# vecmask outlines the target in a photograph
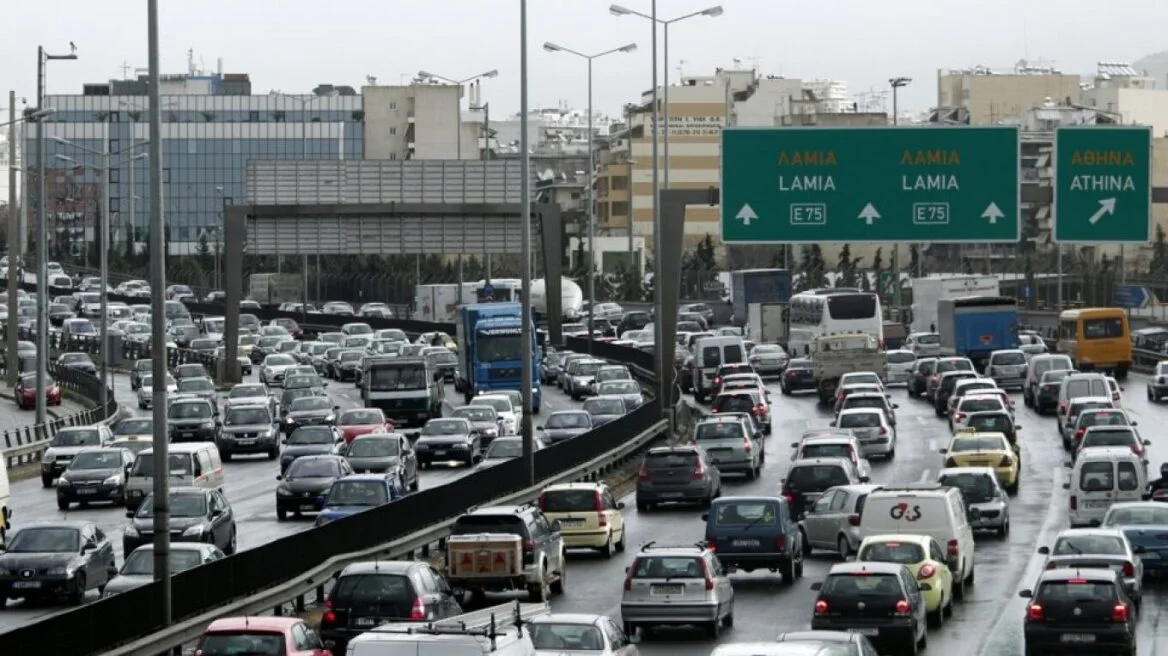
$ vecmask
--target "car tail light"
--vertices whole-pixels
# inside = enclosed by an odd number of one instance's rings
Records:
[[[781,489],[781,493],[788,503],[789,504],[794,504],[794,496],[785,483]]]
[[[703,575],[705,582],[705,590],[709,591],[714,590],[715,583],[712,577],[710,569],[706,559],[701,559],[701,563]]]
[[[607,527],[607,517],[605,512],[603,500],[600,492],[598,490],[595,494],[595,510],[597,514],[598,525],[601,529]]]
[[[528,553],[534,552],[534,548],[535,546],[534,541],[530,539],[526,539],[523,543],[524,551]]]
[[[1135,570],[1134,565],[1130,562],[1125,562],[1122,568],[1122,572],[1123,576],[1129,578],[1135,576]]]
[[[950,557],[956,557],[960,555],[960,551],[959,542],[957,539],[952,539],[947,542],[947,555]]]
[[[1042,606],[1036,603],[1028,604],[1027,611],[1027,615],[1026,617],[1027,621],[1036,622],[1044,621],[1044,612]]]
[[[963,421],[966,417],[965,413],[959,412],[958,412],[954,414],[954,421],[957,422]]]
[[[1129,611],[1127,605],[1122,603],[1118,603],[1113,606],[1111,616],[1111,620],[1114,622],[1126,623],[1129,618]]]
[[[777,551],[782,551],[786,548],[785,541],[785,535],[780,535],[775,538],[774,545]]]
[[[710,411],[711,411],[712,414],[717,414],[719,411],[719,409],[715,407],[712,407]]]
[[[934,374],[930,377],[929,381],[935,383],[939,380],[939,376],[935,374]]]
[[[624,591],[632,591],[632,569],[630,566],[629,572],[625,579],[624,584]]]
[[[1067,407],[1067,403],[1064,401],[1059,403],[1059,412],[1061,413],[1065,411]]]
[[[541,511],[546,511],[546,504],[545,495],[541,494],[538,500],[538,506]]]
[[[1077,496],[1072,495],[1070,498],[1069,503],[1070,510],[1074,511],[1078,509]]]
[[[716,385],[720,385],[723,379],[719,376],[713,379],[713,384]]]
[[[878,432],[879,435],[887,435],[888,430],[884,427],[881,427]]]
[[[1081,428],[1075,431],[1074,438],[1076,440],[1081,440],[1085,433],[1085,428]]]
[[[716,553],[717,549],[717,543],[716,538],[711,537],[707,539],[707,549],[712,552]]]
[[[1043,387],[1043,391],[1046,392],[1054,392],[1056,389],[1056,387],[1052,385],[1044,385]]]
[[[333,603],[331,599],[325,601],[326,610],[321,619],[321,623],[324,625],[336,624],[336,614],[333,608]]]
[[[827,602],[823,600],[817,600],[814,607],[814,611],[816,615],[823,615],[828,613],[829,607]]]
[[[751,452],[753,447],[750,438],[744,439],[744,443],[743,447],[745,452]]]
[[[950,457],[945,460],[945,467],[948,468],[955,467],[959,466],[954,458]]]
[[[765,417],[767,414],[767,410],[765,406],[760,404],[761,405],[756,406],[756,413],[761,417]]]
[[[999,463],[999,467],[1008,467],[1012,465],[1012,461],[1009,455],[1004,455]]]
[[[696,466],[693,472],[693,480],[701,480],[705,478],[706,472],[705,464],[699,461]]]
[[[857,527],[860,526],[861,520],[861,516],[858,514],[852,514],[848,516],[848,521],[849,525]]]
[[[795,376],[795,372],[793,371],[788,371],[785,373],[785,377],[790,378],[794,378]]]
[[[1045,569],[1050,570],[1056,569],[1058,567],[1058,563],[1051,561],[1053,562],[1048,562]]]
[[[638,478],[643,481],[649,479],[649,472],[646,465],[642,464],[638,472]]]
[[[410,613],[410,620],[422,620],[426,618],[426,610],[424,602],[422,598],[419,597],[414,599]]]
[[[932,565],[925,564],[927,565],[922,566],[918,573],[917,578],[920,580],[925,580],[930,578],[936,574],[936,568]]]
[[[911,607],[908,601],[902,599],[897,602],[895,607],[895,611],[897,615],[902,616],[906,616],[910,613]]]

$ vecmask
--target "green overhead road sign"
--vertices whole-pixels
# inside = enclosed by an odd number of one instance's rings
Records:
[[[730,244],[803,242],[1017,242],[1020,237],[1019,135],[1017,126],[905,127],[862,128],[729,128],[722,130],[721,227],[723,241]]]
[[[1148,243],[1151,238],[1152,185],[1151,180],[1152,145],[1151,128],[1146,126],[1076,126],[1057,128],[1055,143],[1055,184],[1053,197],[1054,241],[1061,243],[1098,244],[1105,243]]]

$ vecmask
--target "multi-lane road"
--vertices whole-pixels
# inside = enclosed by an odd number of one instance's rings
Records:
[[[22,410],[17,407],[10,390],[0,395],[0,433],[26,427],[34,424],[36,420],[35,412],[31,410]],[[83,411],[88,407],[66,395],[62,399],[61,406],[51,406],[46,409],[49,418],[63,418]]]
[[[276,476],[279,472],[278,461],[261,456],[238,457],[225,466],[225,493],[233,509],[238,528],[238,544],[240,549],[252,548],[312,527],[313,516],[280,522],[275,515]],[[40,478],[13,483],[11,490],[14,528],[35,521],[49,521],[67,518],[94,520],[113,542],[119,566],[122,562],[121,535],[127,523],[124,508],[98,505],[83,509],[74,506],[68,513],[57,510],[55,491],[42,488]],[[10,601],[6,610],[0,611],[0,633],[47,615],[69,610],[58,605],[34,607],[23,602]],[[116,399],[132,415],[149,416],[150,412],[139,409],[127,375],[113,374],[113,385]],[[433,468],[420,472],[422,490],[439,486],[471,471],[461,466]],[[334,403],[343,409],[361,406],[359,391],[350,384],[330,381],[327,391]],[[554,389],[545,388],[541,415],[579,405]],[[462,395],[454,393],[453,387],[447,387],[447,401],[450,406],[462,405]],[[91,590],[87,600],[97,599],[97,593]]]

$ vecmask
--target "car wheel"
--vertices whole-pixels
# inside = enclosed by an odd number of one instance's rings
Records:
[[[43,488],[51,488],[53,485],[53,476],[44,476],[42,475],[41,479]]]
[[[279,508],[276,510],[276,514],[278,521],[285,521],[287,518],[287,510]]]
[[[237,552],[237,533],[234,527],[231,531],[228,543],[223,550],[226,555],[231,555]]]
[[[605,558],[610,559],[615,555],[615,547],[611,532],[609,533],[605,545],[598,550]]]
[[[837,552],[841,560],[845,561],[849,558],[851,551],[850,543],[845,536],[841,535],[837,541]]]
[[[929,611],[927,614],[927,622],[930,627],[939,629],[943,626],[945,615],[945,601],[943,598],[940,604],[935,611]]]
[[[81,605],[84,601],[85,596],[87,589],[86,577],[82,573],[76,574],[75,587],[69,596],[69,602],[73,605]]]
[[[622,525],[620,540],[616,544],[616,549],[620,552],[624,552],[626,548],[626,538],[627,530]]]

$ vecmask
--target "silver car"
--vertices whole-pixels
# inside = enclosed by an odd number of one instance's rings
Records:
[[[940,334],[933,332],[915,332],[908,335],[904,343],[904,348],[913,352],[918,357],[934,357],[940,355]]]
[[[136,549],[125,557],[125,562],[115,577],[111,579],[103,591],[101,596],[110,596],[149,584],[154,580],[153,559],[153,544],[146,544]],[[198,542],[175,542],[170,545],[169,560],[171,573],[178,573],[227,557],[216,545]]]
[[[834,551],[845,560],[857,550],[862,540],[859,532],[860,514],[868,494],[881,486],[873,484],[851,484],[830,488],[809,507],[803,519],[799,522],[803,537],[805,553],[810,555],[812,548]]]
[[[663,625],[692,625],[702,627],[710,637],[718,637],[722,628],[732,626],[734,617],[734,590],[726,572],[714,554],[706,548],[698,546],[669,546],[655,547],[652,541],[643,546],[627,570],[627,576],[621,602],[621,615],[625,634],[635,635],[638,628],[647,628]]]
[[[886,383],[889,385],[907,385],[913,370],[916,359],[916,355],[912,351],[905,349],[896,349],[887,351],[887,366]]]
[[[862,448],[858,439],[852,433],[842,430],[828,429],[824,430],[806,431],[800,441],[792,443],[793,450],[791,460],[827,457],[838,457],[850,459],[855,465],[861,482],[867,482],[872,474],[869,461],[862,456]]]
[[[704,453],[709,463],[722,473],[740,473],[745,475],[748,480],[753,480],[758,476],[765,461],[765,442],[757,439],[748,426],[742,421],[725,421],[719,418],[708,418],[698,422],[694,429],[694,442]]]
[[[599,384],[596,392],[597,396],[618,397],[622,399],[628,412],[643,405],[644,397],[640,384],[632,380],[611,380]]]
[[[153,375],[146,375],[141,378],[141,384],[136,393],[139,408],[145,410],[153,407]],[[166,385],[168,397],[178,393],[178,387],[174,378],[169,373],[166,377]]]
[[[895,457],[896,439],[895,428],[890,424],[884,411],[878,408],[855,408],[841,411],[832,427],[848,431],[859,439],[862,450],[861,454],[864,458],[881,457],[891,460]]]
[[[1025,353],[1018,349],[1005,349],[992,352],[986,367],[985,373],[995,381],[1003,389],[1016,388],[1020,390],[1024,388],[1027,375],[1028,360]]]
[[[1110,528],[1080,528],[1062,530],[1056,538],[1053,547],[1039,546],[1038,553],[1048,556],[1043,568],[1088,568],[1111,569],[1122,577],[1129,594],[1138,607],[1142,598],[1143,561],[1134,551],[1129,540],[1122,529]]]
[[[267,355],[264,360],[260,372],[260,382],[270,386],[282,386],[287,369],[297,365],[295,358],[290,355],[281,353]]]
[[[993,469],[988,467],[955,467],[941,469],[937,481],[944,486],[957,487],[962,493],[972,529],[996,531],[1000,536],[1005,537],[1009,534],[1010,526],[1008,495],[1000,483]]]
[[[750,351],[748,360],[758,375],[776,377],[782,375],[790,359],[788,355],[779,344],[759,344]]]

